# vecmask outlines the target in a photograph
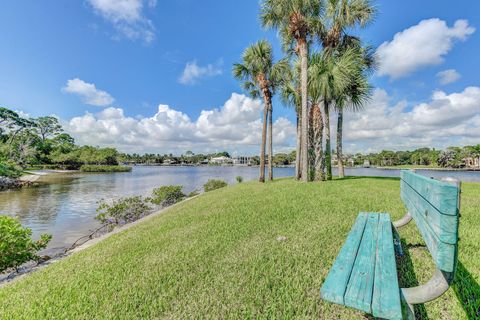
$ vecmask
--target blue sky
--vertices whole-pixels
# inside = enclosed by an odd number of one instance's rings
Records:
[[[58,116],[78,142],[99,145],[114,145],[125,151],[179,153],[188,149],[213,151],[227,149],[235,153],[255,153],[258,148],[261,104],[244,97],[238,83],[231,77],[231,67],[248,45],[262,38],[268,38],[275,47],[278,59],[282,55],[275,31],[263,31],[259,22],[259,1],[129,0],[29,1],[3,1],[0,19],[0,105],[23,112],[33,117],[50,114]],[[480,143],[480,134],[472,133],[480,127],[480,92],[478,54],[480,49],[479,22],[480,3],[472,1],[456,1],[454,6],[450,1],[384,1],[376,1],[379,11],[375,22],[366,29],[352,32],[361,35],[365,42],[377,48],[382,59],[380,69],[371,81],[376,88],[372,101],[363,114],[348,115],[345,135],[347,152],[414,148],[428,145],[438,147],[454,144]],[[277,151],[291,150],[294,140],[294,114],[277,101],[274,106],[274,118],[277,125],[274,132]]]

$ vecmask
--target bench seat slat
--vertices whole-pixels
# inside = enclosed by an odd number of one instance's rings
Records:
[[[410,204],[408,209],[410,213],[414,212],[427,218],[426,221],[441,241],[451,244],[456,244],[458,237],[458,215],[450,215],[442,214],[438,209],[433,206],[421,195],[406,182],[402,182],[401,189],[401,196],[404,202]]]
[[[361,212],[358,216],[347,238],[345,243],[339,253],[321,289],[321,297],[325,300],[339,304],[344,305],[344,295],[351,272],[364,231],[367,218],[367,214]]]
[[[372,304],[372,314],[376,317],[387,319],[402,319],[402,312],[400,300],[400,296],[394,251],[392,227],[390,215],[386,214],[379,214],[378,232],[378,236],[376,257],[374,286]]]
[[[345,305],[354,308],[364,311],[368,313],[372,313],[371,306],[374,281],[376,250],[377,240],[378,214],[369,214],[367,220],[364,233],[352,271],[345,294]]]

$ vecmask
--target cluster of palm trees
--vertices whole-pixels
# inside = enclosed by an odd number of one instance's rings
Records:
[[[375,17],[376,9],[370,0],[263,0],[261,6],[261,22],[266,29],[277,29],[281,37],[283,49],[287,56],[275,63],[272,47],[266,40],[259,41],[245,50],[241,63],[235,64],[233,68],[234,77],[242,81],[242,86],[253,98],[262,97],[264,101],[263,125],[260,158],[260,181],[265,182],[265,149],[268,144],[268,180],[273,179],[272,164],[272,98],[278,92],[284,103],[295,108],[297,119],[296,178],[303,181],[332,180],[330,117],[331,111],[337,111],[337,120],[336,151],[338,159],[339,178],[344,176],[342,154],[343,112],[361,110],[372,93],[368,78],[375,68],[375,56],[371,47],[363,46],[359,38],[349,34],[349,30],[365,27]]]

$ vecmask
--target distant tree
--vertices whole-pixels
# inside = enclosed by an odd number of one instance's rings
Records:
[[[52,116],[43,116],[45,117],[40,117],[34,120],[35,126],[42,140],[43,141],[44,141],[48,138],[56,135],[64,131],[63,130],[63,129],[59,122],[57,118]]]
[[[275,154],[275,155],[273,160],[275,165],[287,165],[291,162],[289,162],[289,158],[288,154],[284,153]]]
[[[10,141],[11,143],[18,133],[25,129],[33,127],[35,125],[33,121],[23,118],[17,113],[11,110],[6,108],[0,107],[0,139],[6,141],[5,137],[8,132],[10,135]]]

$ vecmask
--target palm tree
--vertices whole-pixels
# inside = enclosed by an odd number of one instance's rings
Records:
[[[295,109],[296,117],[296,127],[297,131],[296,142],[296,153],[295,174],[295,178],[300,181],[301,175],[301,129],[301,101],[300,76],[299,78],[300,70],[300,65],[297,59],[284,75],[284,78],[280,89],[281,93],[281,98],[284,105],[292,107]]]
[[[272,105],[272,98],[275,92],[276,87],[281,83],[282,75],[288,68],[288,63],[285,59],[280,61],[275,64],[273,61],[273,51],[269,42],[265,40],[261,40],[246,49],[242,57],[242,63],[234,63],[233,70],[234,77],[243,82],[242,86],[254,98],[263,97],[264,103],[262,138],[260,157],[260,173],[259,182],[265,182],[265,148],[267,137],[267,120],[269,127],[268,143],[269,161],[269,180],[273,180],[272,128],[273,130],[272,114],[273,110]]]
[[[313,172],[313,179],[317,181],[325,179],[324,171],[325,161],[323,151],[323,135],[324,125],[322,112],[320,106],[322,102],[322,93],[318,84],[318,75],[324,71],[322,58],[320,54],[315,54],[310,58],[308,71],[309,73],[309,79],[308,86],[310,109],[310,148],[313,154],[311,155],[312,159],[311,164]]]
[[[370,99],[371,91],[371,86],[368,80],[369,74],[373,73],[376,68],[375,54],[371,47],[361,48],[359,44],[354,49],[356,62],[355,64],[356,68],[352,71],[350,80],[351,81],[346,91],[335,99],[335,105],[338,113],[337,126],[336,143],[338,163],[338,172],[339,178],[344,178],[345,175],[343,161],[343,152],[342,148],[343,142],[343,115],[345,110],[356,112],[362,110],[366,102]]]
[[[331,168],[331,152],[330,129],[330,118],[329,113],[332,106],[334,106],[338,97],[343,97],[347,91],[351,86],[351,78],[358,68],[356,64],[358,63],[357,52],[355,49],[349,48],[342,52],[336,52],[332,54],[326,51],[312,54],[309,68],[310,78],[310,83],[312,103],[317,104],[323,103],[323,112],[325,136],[325,153],[324,158],[326,165],[326,177],[328,180],[332,179]],[[316,176],[323,179],[323,168],[321,164],[317,164],[316,171]],[[322,112],[316,111],[320,116]]]
[[[343,43],[356,42],[357,38],[346,35],[346,30],[350,28],[361,27],[365,27],[368,23],[372,21],[376,13],[376,9],[372,4],[372,0],[329,0],[326,5],[326,9],[324,17],[324,23],[327,27],[319,31],[319,36],[324,49],[327,53],[331,54]],[[340,139],[337,136],[337,142],[340,142],[340,149],[337,144],[337,154],[339,169],[339,176],[343,178],[344,174],[342,151],[342,138],[340,133]],[[342,130],[343,120],[343,109],[339,109],[338,118],[338,122],[337,132]],[[331,164],[327,158],[327,177],[331,180]],[[328,132],[327,139],[330,140],[329,133],[330,129],[326,126]],[[326,113],[326,122],[330,122],[327,115]],[[331,150],[327,150],[327,153],[331,154]],[[327,114],[330,110],[326,109]]]
[[[300,58],[301,70],[301,140],[300,155],[301,169],[301,180],[308,181],[308,141],[308,77],[307,73],[308,67],[308,43],[312,36],[321,32],[322,27],[320,18],[320,14],[323,1],[313,0],[263,0],[261,8],[261,17],[263,26],[267,28],[274,28],[279,30],[284,43],[284,49],[293,49]]]

